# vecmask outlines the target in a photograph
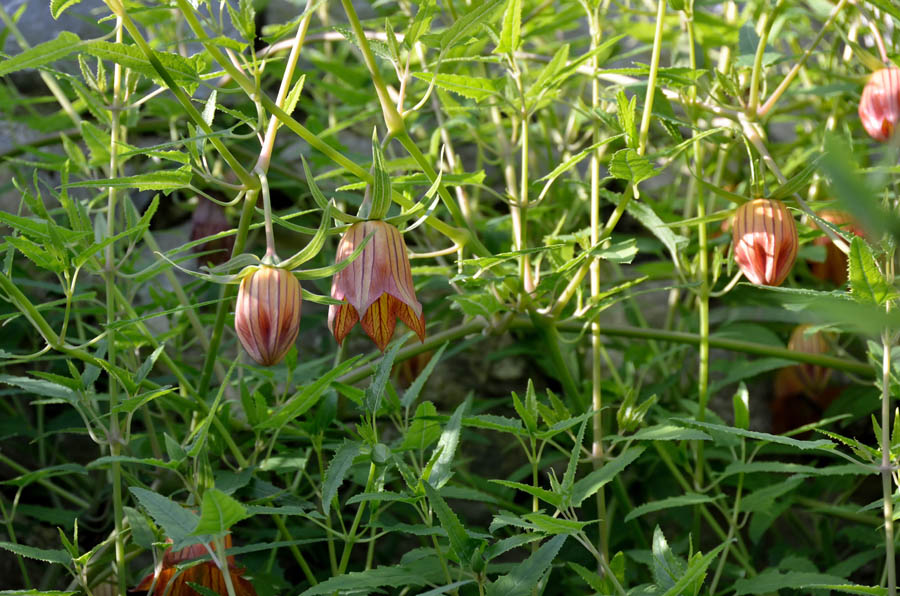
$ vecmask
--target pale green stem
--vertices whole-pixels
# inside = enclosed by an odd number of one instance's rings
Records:
[[[604,454],[603,438],[602,393],[602,343],[600,323],[595,319],[591,324],[591,407],[594,413],[592,420],[592,464],[595,469],[602,467]],[[600,168],[601,152],[599,148],[591,154],[590,171],[590,226],[591,246],[596,247],[601,240],[600,205],[600,187],[601,181]],[[605,490],[602,486],[595,495],[598,521],[598,548],[602,564],[609,562],[609,554]],[[600,293],[600,259],[594,258],[589,261],[591,298],[595,299]],[[600,28],[599,5],[598,3],[589,15],[589,22],[591,29],[591,47],[596,48],[601,40],[602,32]],[[591,79],[591,110],[598,111],[600,107],[600,87],[598,78],[594,75]],[[595,121],[593,125],[592,138],[594,145],[600,141],[600,130],[599,123]],[[571,296],[565,297],[565,291],[554,309],[557,316]],[[599,71],[600,62],[596,54],[591,60],[593,72]]]
[[[302,553],[295,544],[291,544],[289,548],[295,560],[300,566],[308,582],[314,586],[318,584],[318,582],[310,567]],[[283,520],[283,516],[275,515],[273,518],[281,533],[289,542],[294,540],[286,525]]]
[[[757,113],[760,96],[760,80],[762,72],[764,55],[774,15],[781,3],[780,1],[772,11],[764,11],[760,27],[759,42],[756,51],[751,76],[749,95],[749,102],[747,108],[747,114],[751,117],[755,118]]]
[[[763,105],[758,109],[757,113],[758,117],[762,117],[767,114],[793,81],[822,39],[824,35],[848,0],[840,0],[832,10],[827,20],[822,26],[817,36],[801,58],[793,67]]]
[[[111,465],[113,508],[115,534],[115,552],[117,583],[120,596],[125,596],[127,588],[126,579],[124,536],[122,523],[123,513],[121,462],[113,461]],[[117,357],[116,333],[112,328],[118,317],[116,306],[115,251],[111,243],[106,249],[105,258],[107,334],[107,360],[114,367]],[[121,107],[123,103],[122,90],[123,67],[117,62],[114,66],[112,102],[110,107],[111,115],[109,177],[114,178],[118,173],[118,160]],[[121,453],[123,436],[120,427],[118,411],[119,388],[115,375],[108,375],[109,429],[108,433],[110,455],[117,458]],[[116,225],[117,190],[115,186],[109,186],[106,215],[107,225],[106,234],[109,239],[116,235]],[[115,30],[116,43],[123,43],[123,20],[117,16]]]
[[[882,333],[882,349],[883,353],[882,372],[882,435],[881,439],[882,455],[881,469],[884,506],[883,505],[886,554],[886,571],[888,583],[889,596],[897,596],[896,564],[894,542],[893,482],[891,452],[891,381],[892,357],[891,352],[897,338],[895,330],[885,329]],[[893,287],[895,282],[895,247],[890,245],[885,260],[885,276],[889,285]],[[892,300],[884,305],[888,313],[892,307]]]
[[[666,9],[667,4],[665,0],[658,0],[655,32],[645,101],[639,133],[638,154],[644,155],[646,150],[658,73]]]
[[[249,173],[233,155],[220,138],[213,135],[213,130],[205,121],[199,111],[195,108],[186,94],[175,82],[164,66],[160,62],[119,0],[107,0],[107,4],[116,16],[122,19],[124,26],[150,63],[164,81],[183,109],[203,132],[210,136],[209,141],[216,149],[245,187],[251,189],[258,187],[258,180]],[[210,43],[204,44],[209,50]]]
[[[288,59],[285,65],[285,69],[276,99],[276,105],[283,108],[285,104],[286,98],[291,86],[291,82],[312,16],[312,11],[308,9],[306,14],[301,21],[296,32]],[[278,126],[280,121],[274,117],[270,119],[255,170],[267,173],[271,159]]]
[[[698,408],[697,419],[704,422],[708,398],[709,364],[709,300],[710,296],[707,228],[705,223],[701,223],[698,228],[699,238],[699,276],[700,286],[698,290],[699,330],[700,337],[698,375]],[[695,490],[700,491],[703,483],[703,473],[705,464],[703,440],[695,442],[696,462],[694,481]],[[689,51],[691,68],[696,69],[697,65],[694,40],[693,11],[693,0],[688,1],[690,12],[686,20],[687,26]],[[703,155],[701,142],[695,138],[693,143],[695,175],[703,176]],[[697,217],[701,220],[706,217],[706,202],[700,185],[693,185],[696,191]],[[692,86],[689,93],[692,103],[697,97],[697,87]]]
[[[345,574],[352,548],[356,541],[356,533],[362,518],[367,501],[362,501],[360,503],[349,531],[346,537],[337,575]],[[376,469],[375,463],[371,462],[370,468],[365,490],[366,493],[371,492],[374,484]]]
[[[709,594],[714,595],[719,581],[729,554],[733,538],[738,529],[738,518],[740,507],[744,477],[743,473],[738,474],[738,482],[727,536],[724,542],[725,546],[720,556],[720,559],[710,586]],[[741,439],[742,462],[744,461],[745,445],[745,439]]]
[[[258,90],[250,80],[224,56],[214,43],[205,40],[204,47],[236,83],[250,96],[256,99],[273,115],[301,138],[352,174],[369,184],[373,181],[372,175],[353,161],[343,155],[306,128],[274,103],[266,94]],[[473,251],[485,257],[492,254],[464,229],[457,229],[432,216],[426,220],[426,224],[462,246],[471,240]],[[192,31],[201,39],[208,39],[206,34],[187,0],[175,0]],[[417,154],[412,155],[433,182],[436,175],[427,160],[423,162],[420,158],[424,158],[416,147]],[[391,195],[394,201],[406,208],[412,207],[413,203],[409,198],[395,190]],[[439,190],[442,200],[452,202],[443,183]],[[460,215],[458,205],[448,206],[452,214]]]
[[[893,502],[893,487],[891,463],[890,405],[891,399],[890,389],[891,383],[891,353],[892,345],[889,332],[885,330],[882,334],[882,389],[881,428],[881,473],[883,500],[884,536],[886,555],[886,567],[889,596],[896,596],[897,589],[896,570],[896,563],[894,551]]]

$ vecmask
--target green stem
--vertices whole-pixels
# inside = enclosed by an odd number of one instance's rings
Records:
[[[700,286],[697,294],[700,338],[698,360],[698,404],[697,421],[704,421],[709,395],[709,302],[710,296],[707,228],[705,222],[698,225],[699,243],[699,278]],[[705,465],[704,441],[695,441],[694,446],[696,461],[694,476],[694,487],[697,492],[702,490]],[[693,0],[688,1],[686,15],[690,62],[692,70],[697,68],[693,16]],[[695,138],[693,144],[695,175],[702,176],[703,168],[703,155],[701,142]],[[693,184],[696,194],[697,217],[702,221],[706,216],[706,204],[701,185]],[[700,539],[699,511],[695,508],[695,541]],[[697,86],[692,86],[689,93],[692,104],[697,99]],[[734,529],[729,528],[729,540]]]
[[[297,562],[300,566],[308,582],[313,586],[318,584],[318,582],[302,553],[296,545],[292,544],[289,549]],[[281,533],[289,542],[294,540],[284,522],[283,517],[276,514],[273,518]]]
[[[639,134],[638,154],[645,155],[648,137],[658,73],[666,9],[667,4],[665,0],[658,0],[655,32],[646,94]]]
[[[369,72],[381,105],[385,123],[390,136],[399,136],[405,134],[406,130],[402,117],[390,97],[365,33],[351,0],[340,0],[359,44],[363,59]]]
[[[231,62],[213,42],[204,41],[203,46],[236,83],[250,96],[258,100],[266,110],[313,147],[355,176],[369,184],[373,182],[372,175],[353,161],[343,155],[306,128],[277,105],[237,68]],[[470,240],[469,235],[466,231],[456,229],[431,215],[426,221],[428,225],[452,240],[461,245]],[[178,5],[191,29],[199,39],[209,39],[187,0],[176,0]],[[403,207],[412,207],[413,202],[395,189],[392,193],[392,199]],[[473,237],[473,250],[483,256],[489,256],[490,252]],[[443,200],[448,201],[449,195],[442,183],[439,191]],[[426,173],[433,172],[429,179],[434,180],[433,171],[426,161],[427,169],[423,166]],[[447,207],[453,212],[459,213],[458,207]]]
[[[108,0],[107,4],[113,12],[122,20],[126,29],[182,107],[198,127],[208,135],[210,141],[244,186],[248,189],[258,188],[259,181],[249,173],[234,156],[218,136],[214,135],[212,129],[193,105],[190,99],[182,89],[174,81],[166,69],[160,62],[128,14],[120,0]],[[210,44],[205,44],[208,48]]]
[[[225,323],[225,318],[230,308],[231,300],[236,295],[236,288],[232,285],[223,285],[221,289],[212,333],[205,359],[200,381],[198,385],[198,394],[203,401],[208,392],[222,337]],[[250,223],[252,220],[256,205],[259,191],[257,189],[248,191],[245,197],[232,254],[232,258],[242,253],[245,247]]]
[[[764,11],[760,25],[761,31],[752,69],[749,96],[749,102],[746,111],[749,117],[755,118],[757,114],[760,96],[760,92],[759,87],[765,50],[773,19],[782,1],[780,0],[778,4],[771,12]]]
[[[121,464],[114,460],[111,465],[114,525],[115,531],[115,552],[117,583],[120,595],[125,596],[127,588],[126,579],[124,536],[122,523],[123,515]],[[107,360],[114,367],[117,357],[116,331],[111,326],[117,321],[118,313],[116,306],[115,252],[113,244],[108,244],[105,253],[106,302],[107,332]],[[118,173],[118,159],[123,75],[121,64],[115,63],[114,70],[111,115],[109,177],[114,178]],[[108,434],[110,455],[115,458],[120,455],[123,439],[118,412],[118,384],[114,375],[108,375],[109,429]],[[107,225],[106,233],[108,238],[114,237],[116,233],[117,188],[111,185],[108,190],[106,217]],[[116,17],[116,42],[121,44],[123,39],[123,17]]]
[[[793,67],[763,105],[757,110],[757,114],[760,118],[766,115],[791,84],[822,39],[824,35],[848,0],[839,0],[832,10],[827,20],[822,26],[817,36],[801,58]]]
[[[889,331],[885,330],[882,334],[882,381],[881,436],[881,474],[883,498],[884,535],[886,553],[886,567],[889,596],[896,596],[897,591],[896,562],[894,552],[893,502],[893,487],[891,461],[890,409],[891,363],[891,354],[892,344]]]
[[[337,575],[341,575],[345,573],[351,552],[356,539],[356,532],[361,521],[362,517],[367,501],[362,501],[359,505],[350,529],[347,535],[338,569]],[[374,483],[376,471],[376,465],[372,461],[365,489],[366,494],[372,491]]]
[[[561,342],[558,329],[552,320],[532,311],[530,315],[535,328],[543,336],[550,358],[563,386],[564,392],[568,396],[570,403],[576,407],[578,411],[585,411],[587,406],[582,397],[578,386],[566,362],[561,350]]]

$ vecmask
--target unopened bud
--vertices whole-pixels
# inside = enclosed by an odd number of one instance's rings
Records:
[[[237,297],[235,317],[235,329],[242,345],[249,355],[258,363],[265,366],[271,366],[280,362],[296,340],[299,330],[302,294],[300,284],[291,272],[273,267],[264,266],[242,279]]]
[[[743,273],[752,284],[778,286],[784,281],[795,261],[799,243],[797,230],[792,215],[781,201],[759,198],[741,205],[735,214],[732,232],[735,260]]]
[[[816,398],[825,388],[831,374],[831,369],[818,365],[803,363],[792,367],[801,389],[811,397]],[[814,354],[826,354],[829,350],[829,345],[821,332],[807,333],[808,325],[799,325],[793,330],[788,343],[788,349],[794,352],[800,352]]]
[[[900,116],[900,68],[892,67],[879,70],[871,75],[863,90],[859,105],[858,112],[864,128],[871,137],[879,141],[886,141],[892,136]]]

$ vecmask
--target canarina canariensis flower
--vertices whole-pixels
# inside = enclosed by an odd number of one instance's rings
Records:
[[[873,73],[864,87],[858,108],[858,112],[864,128],[871,137],[879,141],[887,141],[893,134],[900,116],[900,68],[894,67],[888,67],[877,71]]]
[[[223,596],[228,594],[223,573],[212,560],[206,560],[186,568],[179,573],[178,565],[209,554],[203,544],[196,544],[177,551],[167,550],[155,572],[146,576],[131,592],[145,592],[153,587],[152,596],[198,596],[198,592],[190,587],[188,581],[207,588]],[[250,582],[242,577],[245,570],[237,566],[234,556],[227,556],[227,563],[230,577],[236,596],[256,596],[255,590]],[[225,549],[231,548],[232,542],[229,534],[225,538]]]
[[[735,260],[743,273],[752,284],[778,286],[784,281],[795,261],[799,243],[797,230],[793,217],[784,204],[776,200],[759,198],[745,203],[739,207],[734,217],[732,233]]]
[[[271,366],[279,363],[297,339],[300,324],[302,292],[299,282],[290,271],[264,265],[244,278],[241,282],[236,302],[235,321],[235,329],[242,345],[249,355],[258,363],[265,366]]]
[[[346,303],[329,307],[328,326],[340,345],[353,326],[360,321],[364,330],[383,352],[393,336],[397,317],[401,320],[424,341],[425,323],[422,306],[416,298],[406,246],[398,228],[377,219],[352,224],[340,239],[336,258],[338,262],[347,258],[367,237],[372,236],[356,259],[333,277],[331,297]]]

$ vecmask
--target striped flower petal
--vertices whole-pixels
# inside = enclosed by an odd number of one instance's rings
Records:
[[[199,543],[178,551],[168,549],[155,573],[147,575],[131,592],[145,592],[153,587],[152,596],[198,596],[197,592],[188,585],[189,582],[205,587],[223,596],[228,594],[224,576],[215,563],[210,560],[202,561],[179,572],[178,565],[208,554],[206,548]],[[233,556],[228,556],[227,560],[230,577],[236,596],[257,596],[255,590],[250,582],[242,577],[244,569],[237,566]],[[225,538],[225,549],[231,548],[231,538],[229,534]]]
[[[340,345],[353,326],[359,320],[364,330],[383,352],[393,335],[398,317],[424,341],[425,333],[425,323],[422,306],[416,298],[407,251],[402,236],[397,228],[382,221],[372,220],[354,224],[346,231],[339,244],[336,257],[338,262],[347,258],[367,237],[372,236],[357,258],[333,277],[331,297],[346,303],[329,306],[328,325]]]
[[[876,71],[869,79],[863,90],[859,105],[858,112],[864,128],[871,137],[879,141],[887,141],[892,135],[900,118],[900,68],[892,67]]]
[[[253,360],[264,366],[271,366],[280,362],[297,338],[299,330],[302,294],[299,281],[287,270],[264,266],[242,279],[237,298],[235,317],[235,328],[242,345]]]
[[[735,260],[743,273],[752,284],[776,286],[780,285],[787,276],[796,258],[799,243],[797,230],[792,216],[784,204],[779,201],[759,198],[741,205],[735,213],[732,234]]]

